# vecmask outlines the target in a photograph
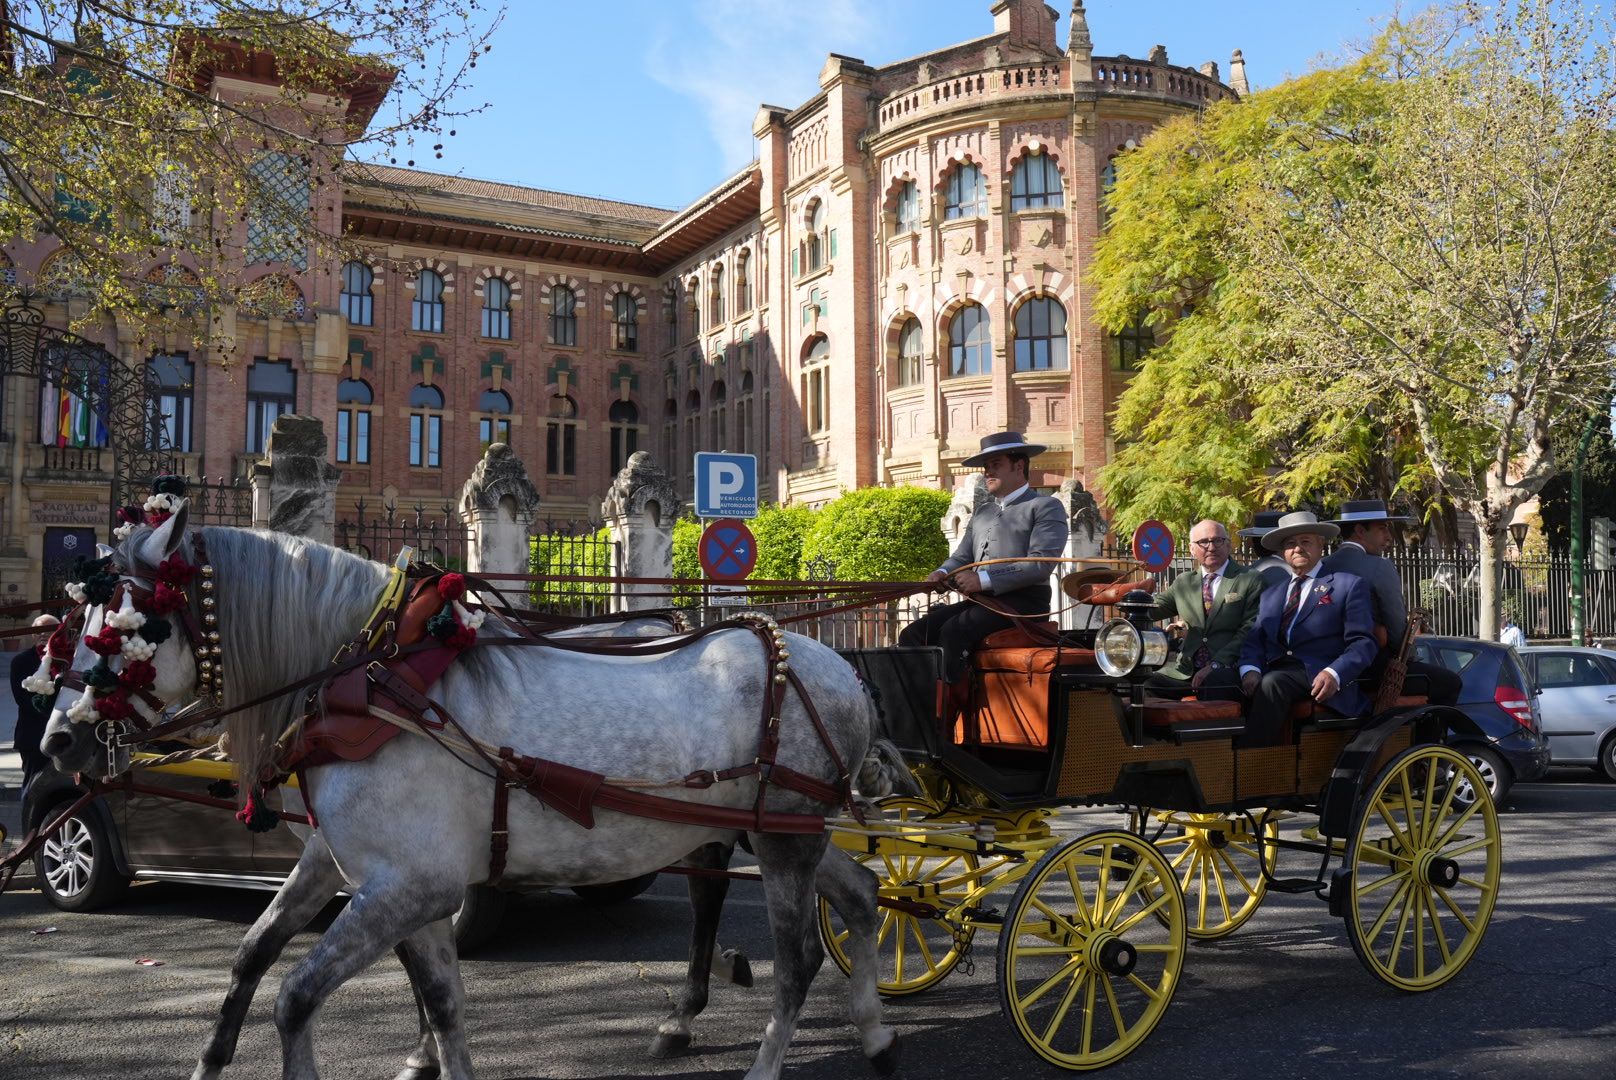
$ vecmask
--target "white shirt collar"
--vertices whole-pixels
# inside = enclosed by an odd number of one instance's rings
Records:
[[[1314,565],[1311,570],[1304,575],[1297,575],[1292,570],[1292,581],[1296,580],[1299,576],[1305,579],[1315,579],[1321,573],[1322,567],[1322,561]]]
[[[1226,575],[1230,560],[1226,559],[1219,567],[1212,571],[1207,571],[1203,566],[1201,570],[1203,578],[1208,576],[1221,577]]]
[[[1007,506],[1028,490],[1030,485],[1025,483],[1007,496],[1003,497],[998,500],[1001,507]]]

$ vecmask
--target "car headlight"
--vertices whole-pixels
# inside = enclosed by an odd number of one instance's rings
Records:
[[[1142,664],[1149,667],[1155,668],[1163,666],[1167,659],[1169,645],[1167,636],[1162,630],[1153,629],[1142,632],[1143,648]]]
[[[1118,678],[1127,676],[1138,666],[1144,654],[1144,642],[1140,631],[1124,618],[1113,618],[1104,624],[1096,637],[1095,649],[1097,663],[1105,674]]]

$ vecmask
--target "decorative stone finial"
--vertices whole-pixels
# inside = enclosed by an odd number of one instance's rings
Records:
[[[1157,44],[1152,47],[1148,56],[1148,62],[1154,65],[1165,66],[1168,64],[1168,54],[1165,45],[1161,44]]]
[[[631,455],[625,467],[618,473],[602,503],[602,513],[607,519],[622,518],[644,512],[654,503],[656,509],[656,524],[671,523],[678,517],[682,504],[677,488],[668,474],[654,463],[649,452],[638,451]]]
[[[1250,89],[1246,74],[1245,63],[1242,50],[1237,48],[1233,52],[1230,64],[1231,72],[1229,86],[1239,97],[1245,97],[1250,93]]]
[[[1070,530],[1074,535],[1080,527],[1085,531],[1088,539],[1094,541],[1104,536],[1109,524],[1103,517],[1095,499],[1078,479],[1070,478],[1062,482],[1057,497],[1068,513]]]
[[[496,442],[489,445],[484,455],[463,487],[460,504],[462,513],[497,511],[506,497],[513,499],[516,516],[530,515],[539,507],[540,494],[529,478],[522,461],[516,457],[508,444]]]
[[[1081,53],[1085,59],[1092,55],[1093,44],[1086,18],[1086,14],[1082,0],[1074,0],[1071,12],[1067,53]]]

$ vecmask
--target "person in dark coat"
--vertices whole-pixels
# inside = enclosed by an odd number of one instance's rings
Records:
[[[1231,559],[1229,535],[1221,522],[1209,519],[1195,523],[1190,534],[1190,548],[1197,567],[1178,576],[1169,588],[1157,596],[1152,618],[1171,619],[1186,634],[1178,657],[1146,680],[1145,691],[1148,696],[1177,700],[1193,692],[1199,700],[1239,700],[1239,678],[1234,668],[1245,639],[1256,619],[1263,585],[1260,576]]]
[[[59,623],[55,615],[44,614],[37,617],[32,624],[37,630],[32,647],[24,649],[13,657],[10,668],[10,683],[18,714],[12,747],[20,754],[24,775],[23,784],[25,788],[34,775],[43,770],[49,763],[48,757],[41,752],[40,747],[50,711],[35,708],[33,694],[23,689],[22,683],[37,671],[48,639]]]
[[[1255,514],[1250,526],[1239,531],[1238,536],[1250,542],[1248,546],[1258,557],[1248,561],[1247,568],[1259,574],[1266,589],[1288,584],[1291,574],[1284,561],[1275,553],[1265,551],[1261,544],[1262,538],[1274,530],[1283,514],[1279,511],[1261,511]]]
[[[1332,521],[1342,529],[1340,547],[1323,561],[1324,570],[1352,573],[1370,584],[1376,624],[1385,628],[1388,637],[1376,660],[1365,676],[1378,682],[1392,656],[1400,648],[1407,630],[1407,610],[1400,576],[1394,564],[1384,557],[1394,541],[1389,523],[1410,519],[1390,514],[1384,500],[1372,499],[1347,501],[1340,517]],[[1462,690],[1461,676],[1440,665],[1422,663],[1410,657],[1404,686],[1416,693],[1424,690],[1432,704],[1455,705]]]

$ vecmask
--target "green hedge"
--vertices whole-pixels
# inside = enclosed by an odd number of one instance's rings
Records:
[[[537,575],[575,576],[609,576],[616,572],[611,560],[611,541],[609,528],[603,527],[593,534],[580,537],[551,534],[536,536],[530,542],[530,573]],[[533,586],[533,599],[536,604],[570,607],[579,605],[588,600],[604,600],[610,596],[610,586],[603,584],[581,583],[548,583]]]
[[[949,547],[939,525],[952,499],[949,494],[938,490],[908,486],[891,488],[868,488],[845,492],[818,513],[801,551],[804,563],[819,558],[836,563],[835,578],[844,581],[914,581],[925,577],[947,557]]]

